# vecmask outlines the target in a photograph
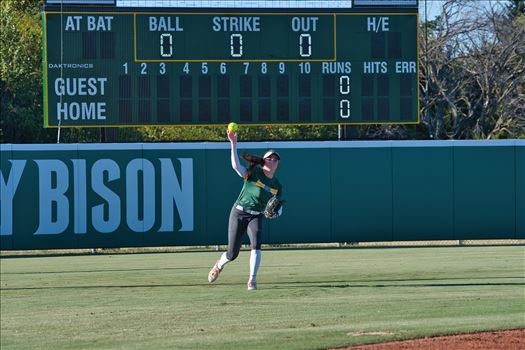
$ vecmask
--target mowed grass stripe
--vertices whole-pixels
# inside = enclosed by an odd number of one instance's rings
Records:
[[[1,349],[206,349],[227,349],[245,347],[260,349],[316,349],[388,340],[496,329],[525,328],[525,271],[523,246],[492,247],[382,248],[279,250],[264,250],[257,292],[246,292],[249,252],[243,250],[237,261],[228,265],[215,285],[207,284],[207,272],[220,254],[216,252],[192,252],[21,258],[1,258]]]

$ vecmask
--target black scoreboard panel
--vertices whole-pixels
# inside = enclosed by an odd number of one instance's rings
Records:
[[[205,125],[222,124],[232,121],[247,125],[276,124],[328,124],[419,123],[418,85],[417,8],[339,9],[182,9],[92,8],[71,8],[61,11],[49,6],[43,11],[45,127],[168,125]]]

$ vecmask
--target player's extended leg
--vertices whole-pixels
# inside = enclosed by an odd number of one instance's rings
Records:
[[[240,251],[242,236],[246,230],[249,222],[250,214],[245,213],[235,208],[235,205],[230,212],[228,231],[228,250],[222,254],[220,258],[211,269],[208,276],[208,281],[211,283],[215,281],[226,264],[236,259]]]
[[[248,233],[250,240],[251,244],[250,261],[250,271],[249,278],[247,286],[249,290],[253,290],[257,289],[257,284],[256,279],[261,260],[261,246],[262,224],[262,216],[260,215],[251,220],[248,226]]]

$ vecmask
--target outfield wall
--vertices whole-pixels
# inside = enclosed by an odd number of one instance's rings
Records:
[[[283,216],[277,220],[265,221],[263,243],[293,243],[489,239],[525,239],[525,140],[503,140],[499,141],[360,141],[239,143],[239,150],[259,155],[269,148],[277,149],[283,158],[278,173],[286,203]],[[0,245],[2,250],[123,247],[227,244],[227,216],[242,186],[242,179],[231,169],[228,143],[177,143],[145,144],[126,144],[0,145],[1,168],[0,187]]]

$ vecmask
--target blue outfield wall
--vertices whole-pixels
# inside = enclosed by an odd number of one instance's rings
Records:
[[[239,143],[239,152],[261,154],[268,148],[277,149],[283,158],[277,175],[282,183],[286,203],[283,216],[276,220],[266,220],[262,240],[266,244],[291,243],[475,239],[525,239],[525,140],[502,140],[498,141],[360,141]],[[0,145],[0,210],[0,246],[2,250],[194,245],[227,244],[228,213],[242,186],[242,179],[230,168],[229,143],[179,143],[137,144]]]

